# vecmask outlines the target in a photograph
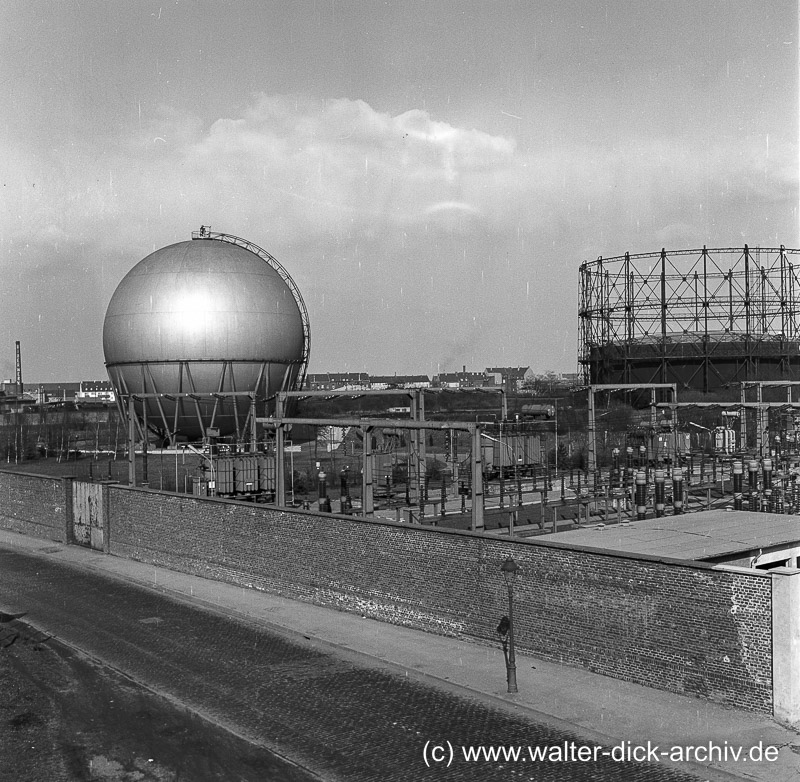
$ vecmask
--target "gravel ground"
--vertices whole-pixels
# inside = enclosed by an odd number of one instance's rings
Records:
[[[17,621],[0,625],[0,782],[218,782],[222,780],[307,782],[318,778],[207,721],[122,676],[118,672],[80,654]]]

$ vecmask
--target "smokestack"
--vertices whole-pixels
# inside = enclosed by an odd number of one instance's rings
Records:
[[[20,341],[16,341],[15,345],[16,349],[16,392],[18,396],[21,396],[23,392],[22,367],[21,360],[21,348]]]

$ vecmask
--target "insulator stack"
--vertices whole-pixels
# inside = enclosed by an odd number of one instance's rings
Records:
[[[655,513],[656,517],[663,517],[665,514],[665,470],[657,469],[654,474],[655,500]]]
[[[763,458],[763,491],[762,510],[769,512],[774,512],[773,497],[773,490],[772,479],[773,463],[771,458]]]
[[[774,512],[777,514],[783,514],[785,506],[785,493],[783,485],[775,486],[774,495]]]
[[[637,515],[637,519],[642,520],[646,519],[647,503],[647,489],[646,472],[640,471],[635,474],[635,500]]]
[[[683,495],[684,491],[683,484],[683,468],[678,467],[673,470],[673,509],[674,515],[679,515],[683,513]]]
[[[748,478],[749,500],[749,507],[750,511],[759,511],[758,481],[759,463],[755,460],[750,460],[748,464]]]
[[[732,478],[733,486],[734,510],[740,511],[743,510],[743,465],[741,461],[734,461],[732,465]]]
[[[629,445],[626,449],[626,486],[632,483],[634,471],[634,449]]]

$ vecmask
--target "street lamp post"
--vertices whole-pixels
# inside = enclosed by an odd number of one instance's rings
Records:
[[[508,615],[501,618],[497,631],[501,637],[507,672],[507,692],[512,693],[518,692],[516,677],[513,606],[513,588],[519,569],[513,558],[509,556],[500,567],[508,590]]]

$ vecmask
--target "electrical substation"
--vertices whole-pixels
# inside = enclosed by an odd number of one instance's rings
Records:
[[[83,405],[77,436],[68,434],[71,414],[64,404],[23,408],[20,345],[16,344],[16,406],[6,401],[6,458],[24,459],[24,442],[36,430],[37,450],[66,459],[83,454],[91,477],[182,493],[525,537],[689,512],[727,509],[793,514],[800,511],[800,402],[794,401],[799,372],[797,251],[784,248],[725,248],[647,253],[586,261],[579,269],[580,358],[583,382],[549,397],[508,387],[342,389],[316,392],[305,385],[311,347],[310,320],[299,287],[278,260],[251,241],[203,227],[188,240],[159,249],[134,266],[114,291],[104,320],[103,345],[116,408]],[[108,470],[97,464],[102,452],[108,453]]]

